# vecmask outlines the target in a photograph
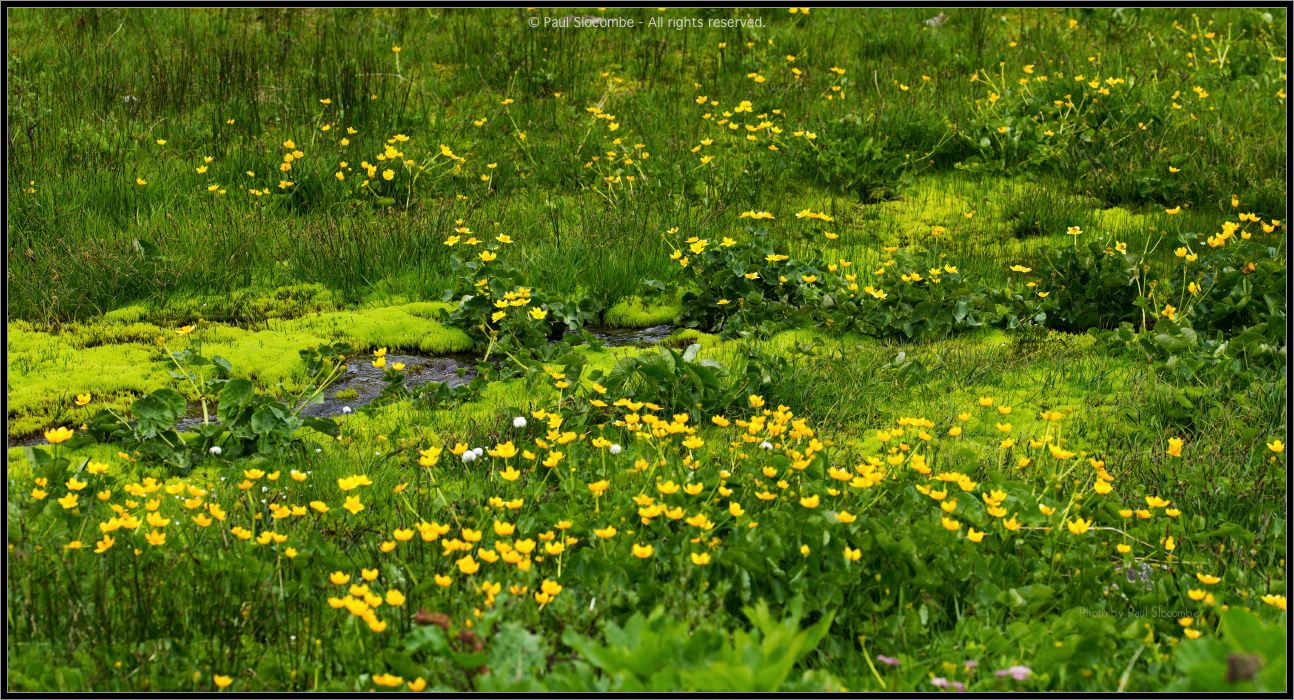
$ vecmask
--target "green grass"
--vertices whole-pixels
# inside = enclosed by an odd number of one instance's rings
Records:
[[[10,158],[10,314],[23,319],[64,319],[97,315],[132,302],[202,296],[227,300],[293,285],[324,284],[321,303],[356,303],[375,293],[434,300],[448,283],[448,260],[440,241],[460,218],[479,233],[511,233],[542,288],[596,296],[607,306],[638,291],[639,281],[673,274],[661,256],[663,230],[702,231],[725,226],[725,215],[752,208],[788,215],[807,206],[836,214],[844,241],[866,250],[881,240],[919,235],[933,225],[1025,231],[1046,211],[1045,231],[1094,219],[1090,212],[1063,217],[1052,203],[1144,213],[1179,205],[1204,213],[1226,211],[1232,194],[1262,216],[1285,211],[1281,80],[1284,14],[1237,8],[1197,19],[1185,11],[1077,11],[1074,29],[1060,10],[961,11],[936,30],[921,23],[930,13],[917,9],[872,13],[822,10],[805,17],[767,10],[763,29],[699,34],[646,30],[625,35],[530,30],[522,12],[430,12],[26,10],[11,13]],[[776,154],[739,139],[715,141],[713,164],[700,167],[692,150],[701,139],[722,136],[694,102],[700,94],[731,108],[745,98],[783,129]],[[408,134],[407,157],[435,162],[413,187],[404,173],[377,195],[352,193],[360,168],[393,133]],[[1048,114],[1050,95],[1075,94],[1090,117],[1066,122]],[[878,216],[867,206],[876,190],[922,204]],[[966,183],[935,197],[915,176],[960,173]],[[1107,97],[1073,80],[1074,76],[1126,79]],[[288,139],[307,155],[286,175],[276,168]],[[617,136],[631,153],[639,143],[651,157],[606,162]],[[1051,80],[1018,92],[1015,83],[1026,63]],[[994,191],[1000,175],[1019,177],[1013,207]],[[617,117],[616,133],[584,110],[592,104]],[[437,150],[442,143],[465,159],[456,172]],[[1027,126],[1039,118],[1060,135],[1045,138]],[[847,104],[824,100],[832,85],[844,86]],[[342,159],[353,169],[345,183],[332,177]],[[812,144],[789,134],[802,128],[820,135]],[[346,148],[336,143],[347,126],[357,130]],[[959,215],[973,208],[979,219],[964,227]],[[1022,131],[1004,138],[995,130],[1005,123]],[[991,90],[1006,95],[996,107],[984,101]],[[246,190],[262,186],[276,194],[253,198]],[[616,173],[637,180],[608,185]],[[856,176],[871,184],[841,188]]]
[[[817,9],[811,10],[16,9],[8,13],[7,436],[41,443],[7,450],[10,690],[209,691],[225,675],[235,691],[372,691],[388,672],[439,690],[929,690],[940,677],[980,690],[1252,690],[1226,680],[1229,659],[1255,653],[1281,682],[1287,582],[1286,370],[1267,351],[1284,323],[1287,213],[1286,9]],[[362,363],[383,347],[393,354],[478,355],[529,369],[446,401],[396,399],[337,417],[337,437],[302,429],[286,447],[263,434],[238,455],[231,441],[199,433],[92,445],[79,426],[100,409],[149,415],[140,397],[166,387],[197,400],[167,352],[189,347],[226,358],[259,392],[289,398],[313,387],[300,351],[345,342]],[[839,308],[881,318],[904,298],[919,306],[962,281],[980,300],[1018,295],[1047,313],[910,342],[880,321],[874,338],[840,330]],[[570,314],[617,328],[689,323],[724,298],[770,317],[677,331],[654,347],[573,347],[541,340]],[[1136,271],[1135,305],[1106,309],[1139,320],[1136,347],[1056,318],[1114,304],[1083,297],[1066,273],[1126,291],[1117,242]],[[531,346],[472,336],[449,320],[466,292],[495,282],[541,301],[520,309],[475,299],[491,327],[533,331]],[[378,632],[328,598],[365,595],[328,579],[374,570],[373,591],[403,590],[407,603],[371,606],[390,627]],[[784,303],[763,249],[718,265],[728,236],[744,244],[760,231],[789,259]],[[529,28],[528,17],[634,17],[635,30]],[[645,25],[650,20],[750,17],[763,26],[686,31]],[[693,298],[757,268],[768,297]],[[472,575],[451,548],[473,528],[485,534],[469,551],[488,565]],[[519,454],[464,461],[450,448],[514,444]],[[540,542],[524,566],[487,560],[525,538]],[[1203,240],[1250,211],[1242,237],[1215,249]],[[891,292],[887,303],[845,291],[849,274]],[[431,520],[452,526],[437,542],[398,534]],[[74,442],[45,446],[40,433],[60,425],[78,429]],[[1195,610],[1192,626],[1130,610]],[[950,267],[913,287],[900,287],[909,268]],[[447,616],[449,630],[414,622],[421,610]],[[1019,663],[1033,670],[1025,682],[992,674]],[[167,518],[112,530],[113,517]],[[257,431],[277,420],[269,407],[249,419]],[[434,467],[420,466],[421,450],[442,447]],[[1094,243],[1096,263],[1065,258]],[[697,345],[695,364],[666,353]],[[499,261],[477,266],[481,249],[499,250]],[[543,603],[544,580],[564,590]]]

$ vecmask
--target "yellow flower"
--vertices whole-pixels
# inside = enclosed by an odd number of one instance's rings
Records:
[[[506,459],[510,459],[518,454],[518,450],[511,440],[495,446],[493,449],[488,450],[488,454],[493,457]]]
[[[711,560],[711,557],[709,553],[701,552],[699,553],[695,552],[690,554],[691,561],[697,566],[705,566],[709,564]]]
[[[1173,437],[1168,440],[1169,444],[1165,452],[1170,456],[1180,458],[1182,455],[1182,447],[1184,443],[1183,438]]]
[[[646,545],[642,545],[635,543],[632,547],[633,556],[642,559],[650,558],[654,553],[654,548],[651,544]]]
[[[1075,518],[1067,522],[1066,526],[1071,533],[1075,535],[1080,535],[1089,531],[1093,522],[1090,519],[1086,520],[1079,518]]]
[[[229,676],[217,674],[213,674],[213,681],[217,688],[223,690],[232,684],[233,679]]]
[[[593,530],[593,532],[599,539],[608,539],[615,536],[617,529],[613,526],[606,526],[608,527]]]
[[[1279,438],[1267,443],[1268,449],[1272,452],[1278,454],[1283,453],[1285,449],[1284,443]]]
[[[1221,578],[1217,576],[1201,573],[1197,573],[1197,579],[1202,583],[1206,585],[1214,585],[1220,582]]]
[[[90,403],[92,398],[91,394],[87,393],[85,394],[78,394],[75,399],[75,404],[78,406],[84,406]]]
[[[68,441],[73,437],[74,430],[64,427],[59,427],[54,429],[45,431],[44,436],[48,443],[53,444],[59,444]]]
[[[1066,460],[1072,458],[1076,453],[1072,451],[1065,450],[1054,444],[1049,444],[1048,447],[1050,454],[1055,458],[1059,460]]]

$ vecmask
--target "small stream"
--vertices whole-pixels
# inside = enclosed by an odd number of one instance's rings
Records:
[[[378,397],[385,386],[383,376],[386,368],[374,367],[367,358],[347,364],[345,375],[326,390],[322,402],[308,405],[300,412],[303,416],[332,417],[348,414]],[[476,372],[472,355],[423,356],[396,354],[387,354],[386,365],[404,363],[405,386],[410,388],[433,382],[441,382],[454,386],[465,384],[473,378]],[[646,346],[656,344],[670,335],[676,329],[668,324],[642,328],[618,328],[591,326],[585,328],[607,346]],[[192,430],[202,423],[201,413],[196,410],[177,424],[179,431]],[[17,439],[7,439],[7,448],[40,444],[42,440],[40,433]]]
[[[619,328],[596,326],[587,326],[586,329],[593,335],[600,339],[603,344],[609,346],[640,346],[656,344],[663,340],[677,330],[671,325],[665,324],[641,328]]]

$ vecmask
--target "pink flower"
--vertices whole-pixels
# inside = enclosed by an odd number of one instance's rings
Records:
[[[1008,668],[995,671],[995,675],[999,677],[1005,677],[1009,676],[1015,680],[1020,681],[1026,680],[1031,676],[1032,671],[1029,667],[1020,665],[1015,665]]]

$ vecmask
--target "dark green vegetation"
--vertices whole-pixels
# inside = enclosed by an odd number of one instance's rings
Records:
[[[1183,207],[1190,212],[1227,211],[1232,194],[1261,216],[1280,217],[1285,207],[1284,61],[1284,15],[1277,11],[1089,11],[1068,16],[1053,10],[958,11],[936,29],[921,22],[937,12],[910,8],[882,13],[762,13],[764,29],[680,31],[532,30],[523,11],[210,10],[194,12],[14,10],[9,17],[9,313],[30,320],[61,320],[97,314],[137,300],[163,305],[178,296],[211,296],[213,307],[238,315],[244,291],[320,281],[342,299],[436,298],[449,273],[442,240],[459,217],[484,234],[511,233],[541,288],[588,294],[607,305],[637,290],[639,280],[670,275],[660,234],[673,226],[689,234],[728,224],[728,214],[757,208],[786,216],[807,207],[838,217],[843,252],[855,260],[887,238],[929,232],[917,222],[948,226],[963,247],[996,250],[1003,233],[1023,239],[1094,221],[1094,209]],[[744,99],[783,131],[748,143],[740,136],[693,154],[700,139],[716,137],[714,122]],[[400,147],[418,166],[360,189],[361,170],[397,132],[411,138]],[[914,182],[923,174],[956,172],[971,183],[941,181],[936,208],[928,210]],[[1028,173],[1017,195],[976,195],[984,178]],[[1135,246],[1151,221],[1104,224]],[[891,216],[865,203],[897,197],[924,203]],[[288,139],[305,154],[286,175],[277,169]],[[341,160],[352,169],[343,182],[333,177]],[[661,13],[638,9],[620,14],[648,19]],[[721,102],[717,110],[695,103],[701,95]],[[973,209],[980,219],[964,225],[960,215]],[[446,144],[463,162],[439,155]],[[616,120],[595,119],[590,105]]]
[[[8,451],[7,627],[11,690],[785,690],[1284,690],[1287,492],[1286,13],[1282,10],[1167,10],[603,11],[645,23],[636,29],[528,27],[528,17],[568,17],[556,10],[24,10],[9,14],[8,435],[34,444]],[[651,347],[603,345],[604,326],[657,326],[673,328]],[[650,21],[747,17],[763,25],[736,29],[653,27]],[[413,362],[450,354],[462,373],[422,383]],[[361,368],[383,388],[344,383],[344,365]]]

